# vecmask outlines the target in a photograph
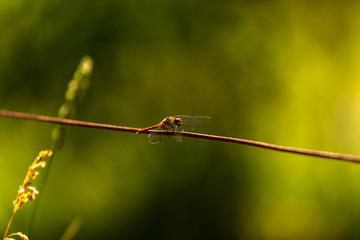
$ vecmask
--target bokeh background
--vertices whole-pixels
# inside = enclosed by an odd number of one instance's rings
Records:
[[[51,1],[0,0],[0,108],[37,114],[56,116],[69,82],[81,58],[88,54],[94,59],[94,69],[90,87],[76,115],[76,119],[135,127],[144,127],[158,122],[168,115],[180,114],[212,116],[212,123],[198,128],[199,132],[244,138],[298,147],[359,154],[360,123],[360,1],[261,1],[123,0],[91,1],[87,0]],[[71,127],[68,132],[63,150],[57,154],[53,162],[30,239],[59,239],[74,218],[80,218],[84,223],[74,239],[339,239],[355,239],[360,237],[360,167],[349,163],[276,152],[245,146],[185,138],[182,144],[165,141],[157,145],[149,144],[145,135],[141,135]],[[29,166],[39,151],[50,147],[52,124],[0,118],[0,229],[3,234],[12,210],[12,202]],[[29,203],[18,210],[10,232],[24,231],[34,203]]]

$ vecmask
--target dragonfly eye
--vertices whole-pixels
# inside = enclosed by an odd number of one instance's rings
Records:
[[[174,121],[175,125],[180,126],[182,125],[182,120],[179,118],[175,118]]]

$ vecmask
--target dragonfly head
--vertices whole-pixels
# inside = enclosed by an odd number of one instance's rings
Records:
[[[181,118],[174,118],[174,124],[177,126],[181,126],[182,125],[182,121]]]

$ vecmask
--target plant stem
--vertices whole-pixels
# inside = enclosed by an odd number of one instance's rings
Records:
[[[311,156],[333,159],[352,162],[360,163],[360,156],[344,154],[332,152],[328,152],[306,149],[278,145],[257,141],[237,138],[213,135],[203,134],[191,132],[181,132],[182,136],[217,141],[227,142],[239,144],[247,145],[279,151],[292,153]],[[0,116],[12,118],[31,120],[47,122],[60,124],[65,125],[69,125],[81,127],[94,128],[109,130],[119,131],[124,132],[131,132],[135,133],[141,129],[136,128],[121,126],[89,122],[76,120],[58,118],[41,115],[37,115],[18,112],[4,110],[0,110]],[[166,135],[173,135],[175,132],[169,132],[157,130],[148,130],[139,133],[146,134],[151,133],[155,134]]]
[[[3,240],[5,240],[9,229],[15,213],[15,208],[12,213],[11,217],[9,221],[6,229],[4,235]]]

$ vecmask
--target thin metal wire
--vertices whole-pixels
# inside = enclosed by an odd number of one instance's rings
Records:
[[[215,141],[227,142],[252,146],[269,149],[273,150],[298,154],[312,156],[326,158],[352,162],[356,163],[360,163],[360,156],[331,152],[320,151],[307,149],[284,146],[274,144],[251,140],[229,137],[214,135],[203,134],[191,132],[182,132],[182,136],[187,137],[197,138]],[[135,133],[142,129],[138,128],[126,127],[122,126],[98,123],[89,122],[76,120],[58,118],[41,115],[37,115],[19,112],[10,111],[6,110],[0,110],[0,116],[12,118],[31,120],[68,125],[82,127],[93,128],[126,132],[130,132]],[[174,134],[173,132],[169,132],[157,130],[148,130],[139,133],[146,134],[152,132],[153,134],[170,135]]]
[[[114,125],[97,123],[82,121],[69,119],[65,119],[40,115],[31,114],[19,112],[10,111],[6,110],[0,110],[0,116],[2,116],[12,118],[31,120],[60,124],[64,125],[68,125],[81,127],[94,128],[102,129],[119,131],[126,132],[136,132],[141,129],[136,128],[126,127]]]

